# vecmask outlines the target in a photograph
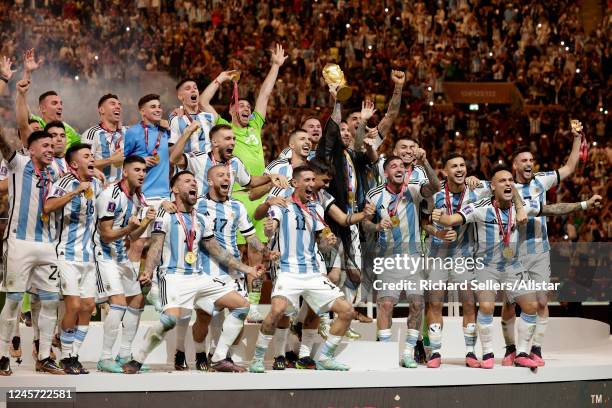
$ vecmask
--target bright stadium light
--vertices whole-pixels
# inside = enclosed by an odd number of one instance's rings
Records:
[[[94,58],[96,60],[100,59],[99,58],[97,54]]]
[[[592,144],[595,148],[597,146],[597,142],[595,141],[593,141]]]
[[[371,50],[372,50],[372,45],[368,45],[368,49]]]
[[[608,110],[605,110],[604,113],[605,114],[607,115],[608,114]]]
[[[429,103],[429,106],[433,106],[434,104],[433,100],[432,102],[431,100]]]
[[[346,25],[346,28],[350,28],[350,24],[348,22]]]
[[[565,51],[569,51],[569,47],[565,47]]]
[[[458,131],[456,131],[455,134],[455,136],[458,136],[456,137],[460,136],[460,132]]]
[[[77,75],[74,77],[75,81],[79,81],[79,76]]]
[[[126,27],[126,31],[129,32],[130,31],[130,27]]]
[[[537,27],[540,28],[542,27],[542,25],[540,22]]]
[[[565,44],[564,40],[563,42],[562,40],[560,43],[561,46],[564,46]]]
[[[389,12],[389,9],[387,7],[383,10],[387,13]]]
[[[578,74],[580,73],[580,69],[578,67],[576,70],[577,75]]]
[[[432,87],[430,86],[428,86],[427,89],[430,93],[432,91]]]

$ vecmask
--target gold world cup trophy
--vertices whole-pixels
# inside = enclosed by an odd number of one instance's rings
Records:
[[[327,63],[323,69],[322,74],[326,83],[329,85],[337,85],[337,101],[344,102],[350,98],[352,94],[352,88],[346,85],[347,83],[344,74],[339,65],[335,64]]]

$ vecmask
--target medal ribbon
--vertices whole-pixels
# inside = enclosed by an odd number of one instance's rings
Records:
[[[132,200],[132,194],[129,193],[129,191],[126,186],[127,183],[125,178],[118,183],[122,191],[128,198],[128,199]],[[140,191],[136,190],[135,192],[142,208],[147,206],[144,196]]]
[[[506,229],[504,232],[502,219],[497,202],[494,202],[494,208],[500,232],[500,236],[501,236],[505,247],[509,247],[510,243],[510,234],[512,226],[512,202],[510,205],[508,215],[508,221]]]
[[[193,252],[193,246],[195,239],[196,234],[195,231],[196,219],[195,212],[193,209],[190,214],[191,218],[191,228],[188,230],[183,216],[180,211],[177,211],[176,214],[178,220],[182,227],[185,234],[188,252]]]
[[[445,182],[445,200],[446,204],[447,212],[448,215],[452,215],[452,214],[460,211],[464,197],[466,189],[468,188],[464,188],[462,192],[456,209],[453,209],[452,204],[452,202],[448,185],[448,181],[446,184]]]
[[[120,149],[120,145],[123,138],[123,133],[119,126],[115,131],[106,128],[102,122],[100,122],[99,126],[108,134],[110,134],[110,140],[106,136],[106,141],[110,151],[110,147],[113,143],[113,139],[114,139],[116,134],[119,133],[120,137],[116,139],[114,143],[115,149],[115,151]],[[145,135],[147,135],[148,136],[146,131],[145,130]]]
[[[223,164],[227,167],[229,168],[230,164],[230,162],[228,161],[220,163],[218,163],[214,157],[213,153],[211,152],[209,152],[209,156],[213,164],[213,166],[216,166],[218,164]]]
[[[299,199],[294,193],[292,196],[292,201],[299,206],[301,210],[309,214],[311,218],[316,221],[318,219],[325,227],[329,227],[328,226],[322,217],[315,210],[316,218],[312,213]]]
[[[393,200],[391,201],[389,205],[388,212],[391,217],[395,216],[397,213],[397,208],[399,204],[399,202],[403,196],[405,191],[406,185],[406,183],[403,183],[399,193],[397,195],[390,190],[387,184],[386,189],[393,196]],[[393,209],[390,208],[393,206]]]
[[[41,182],[42,197],[43,207],[46,202],[49,191],[49,186],[51,179],[51,175],[48,167],[45,167],[45,171],[44,175],[32,159],[32,164],[35,172]]]
[[[155,146],[151,154],[151,156],[156,156],[157,152],[158,147],[159,148],[161,141],[161,132],[158,127],[158,129],[157,138]],[[143,123],[145,122],[141,122],[141,126],[142,126],[144,130],[145,144],[145,149],[148,153],[148,126]]]

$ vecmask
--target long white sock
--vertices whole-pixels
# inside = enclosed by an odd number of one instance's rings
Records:
[[[317,329],[302,329],[302,339],[300,344],[299,353],[299,358],[310,357],[313,345],[317,335]]]
[[[122,320],[122,325],[121,342],[119,352],[119,357],[125,359],[131,358],[132,353],[132,345],[138,329],[141,316],[144,309],[139,309],[128,306]]]
[[[61,360],[72,356],[72,352],[76,328],[68,328],[66,329],[60,329],[61,353]]]
[[[185,352],[185,341],[187,330],[188,330],[191,318],[191,311],[182,315],[180,319],[178,319],[175,330],[176,334],[176,350],[180,351]]]
[[[72,347],[72,355],[74,356],[78,356],[79,352],[80,349],[86,337],[89,327],[89,325],[77,325],[76,330],[74,337],[74,341]]]
[[[105,319],[103,327],[103,345],[100,360],[112,359],[112,349],[117,339],[121,323],[126,312],[127,306],[111,304],[109,312]]]
[[[273,339],[274,347],[274,356],[276,357],[285,355],[285,349],[288,337],[289,332],[289,328],[277,328],[274,335]]]
[[[57,322],[57,309],[59,302],[59,294],[53,293],[48,296],[42,296],[38,302],[39,311],[37,312],[38,320],[37,318],[39,332],[38,341],[39,339],[38,360],[44,360],[50,356],[50,351],[55,329]]]
[[[321,352],[319,358],[320,361],[325,361],[334,358],[336,348],[341,343],[342,336],[337,336],[330,333],[326,341],[322,347]]]
[[[32,316],[33,340],[39,340],[40,333],[38,322],[41,309],[41,304],[39,296],[36,294],[30,294],[30,305]],[[54,321],[57,323],[57,311],[56,309]],[[58,307],[60,302],[58,300]],[[55,330],[55,327],[52,329]]]
[[[270,343],[275,335],[269,335],[262,333],[260,330],[258,333],[258,338],[256,343],[256,347],[254,355],[254,359],[259,359],[263,360]]]
[[[23,297],[23,293],[9,292],[6,297],[4,306],[0,315],[0,356],[9,356],[9,343],[12,339],[12,335],[15,329],[15,325],[19,323],[17,321],[19,314],[19,305]]]
[[[378,341],[383,342],[390,342],[391,340],[392,334],[392,330],[390,329],[380,329],[377,331],[377,335]]]
[[[502,330],[506,346],[516,345],[515,338],[515,324],[516,318],[514,317],[508,320],[502,320],[501,325],[502,323]]]
[[[214,354],[216,350],[217,345],[222,333],[223,328],[223,324],[225,320],[225,316],[224,312],[215,314],[211,320],[209,327],[209,332],[210,344],[208,349],[210,354]]]
[[[352,283],[347,279],[342,289],[346,299],[349,303],[353,304],[356,298],[357,290]]]
[[[437,323],[429,324],[428,334],[431,350],[432,348],[432,353],[439,353],[442,345],[442,325]]]
[[[414,358],[414,349],[416,345],[420,331],[415,329],[407,329],[406,333],[405,346],[403,353],[404,357]]]
[[[244,325],[244,321],[248,313],[248,307],[243,308],[238,308],[231,311],[225,318],[222,333],[220,337],[214,354],[212,357],[212,362],[217,362],[226,358],[229,349],[240,333]]]
[[[493,335],[492,331],[493,325],[493,315],[487,315],[483,314],[479,311],[477,315],[477,323],[478,333],[482,345],[482,349],[483,355],[493,352]]]
[[[548,317],[542,317],[538,315],[537,317],[536,324],[535,332],[533,342],[533,346],[540,347],[542,346],[544,337],[547,327],[548,321]]]
[[[175,327],[177,319],[173,316],[170,316],[163,313],[160,316],[160,320],[151,326],[147,331],[145,335],[145,341],[137,351],[133,355],[134,360],[143,363],[148,355],[162,342],[168,331]]]
[[[517,355],[521,353],[527,353],[529,343],[533,337],[536,327],[537,315],[529,315],[522,312],[519,320],[517,326],[518,335],[517,350]]]
[[[464,339],[466,347],[466,353],[475,353],[475,347],[477,339],[477,329],[475,323],[468,323],[464,328],[463,326]]]

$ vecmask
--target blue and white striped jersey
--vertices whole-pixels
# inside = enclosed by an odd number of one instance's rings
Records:
[[[521,243],[521,254],[540,254],[550,251],[550,245],[548,240],[546,218],[545,216],[539,216],[528,219],[527,224],[519,227],[519,231]],[[531,200],[538,200],[542,206],[546,204],[546,192],[553,187],[560,183],[560,173],[556,170],[554,171],[536,173],[529,184],[524,184],[514,183],[517,189],[524,201]]]
[[[514,256],[509,260],[503,257],[502,253],[504,245],[495,210],[492,202],[492,198],[488,197],[467,205],[458,212],[464,219],[465,223],[475,223],[475,257],[481,258],[484,265],[500,271],[513,270],[519,270],[522,266],[519,260],[520,255],[519,248],[519,234],[516,225],[516,210],[513,204],[511,208],[512,214],[512,228],[510,233],[509,246],[512,250]],[[528,217],[534,217],[540,214],[542,206],[538,200],[525,200],[524,207]],[[508,217],[510,213],[510,209],[499,209],[499,213],[502,220],[504,232],[506,231],[508,224]]]
[[[188,251],[187,236],[185,229],[179,220],[177,213],[171,214],[160,208],[153,225],[152,234],[161,233],[165,234],[161,262],[158,268],[158,278],[167,274],[181,274],[183,275],[202,274],[202,264],[197,260],[192,264],[185,262],[185,256]],[[201,239],[209,239],[213,237],[213,232],[210,224],[206,224],[204,215],[197,213],[195,208],[191,214],[187,213],[181,213],[184,224],[189,233],[193,225],[192,214],[195,218],[195,238],[193,242],[193,250],[198,255],[198,246]]]
[[[256,233],[252,222],[249,217],[243,204],[239,201],[231,199],[221,202],[214,201],[209,197],[201,198],[198,208],[199,213],[204,214],[206,223],[212,226],[214,235],[220,247],[230,253],[236,258],[240,259],[240,254],[237,243],[237,233],[239,230],[243,237],[247,237]],[[201,261],[203,272],[213,277],[226,275],[230,275],[234,278],[242,277],[242,272],[234,270],[230,270],[227,266],[220,264],[213,258],[209,254],[206,250],[201,249],[199,259]]]
[[[0,181],[6,180],[8,177],[9,168],[8,170],[8,164],[6,160],[2,159],[0,162]],[[10,202],[10,197],[9,200]]]
[[[49,221],[43,222],[41,217],[45,194],[49,195],[52,189],[52,185],[56,178],[56,174],[50,166],[40,170],[41,177],[38,176],[30,156],[16,152],[6,161],[8,172],[9,188],[8,195],[10,199],[9,206],[8,224],[5,231],[4,238],[12,238],[34,242],[49,243],[53,242],[56,236],[55,223],[55,218],[53,214],[49,214]]]
[[[113,219],[112,230],[118,230],[127,226],[131,216],[141,216],[140,212],[145,203],[135,194],[130,198],[123,192],[119,182],[118,182],[104,189],[96,201],[97,223]],[[96,260],[112,261],[119,263],[128,262],[127,248],[126,245],[127,236],[110,243],[106,243],[102,241],[99,230],[97,225],[94,237],[95,249],[95,256]]]
[[[96,201],[102,190],[102,185],[95,177],[91,182],[94,195],[93,199],[87,200],[84,193],[77,195],[61,209],[56,212],[58,236],[56,251],[58,259],[67,261],[88,262],[94,262],[93,247],[93,237],[96,225]],[[54,183],[49,198],[59,198],[77,189],[81,183],[73,174],[68,173]]]
[[[434,257],[469,257],[473,255],[474,247],[474,235],[472,223],[453,227],[457,234],[457,239],[453,242],[449,243],[434,236],[429,236],[430,251],[429,256]],[[466,184],[464,194],[449,192],[451,200],[452,210],[451,214],[457,213],[457,208],[462,208],[468,204],[473,203],[492,194],[487,187],[478,187],[472,191]],[[445,188],[445,184],[444,180],[441,185],[441,191],[436,193],[428,200],[428,204],[435,209],[442,209],[445,214],[448,213],[447,208]],[[441,231],[445,229],[443,226],[433,223],[437,230]]]
[[[385,184],[380,185],[369,191],[366,196],[366,201],[375,206],[375,217],[373,222],[377,223],[386,218],[391,218],[391,212],[399,218],[400,225],[377,233],[377,250],[386,255],[399,254],[420,255],[421,242],[420,210],[423,197],[420,191],[422,183],[412,178],[410,182],[405,186],[403,195],[391,193]]]
[[[268,164],[265,169],[263,174],[266,175],[275,174],[285,176],[288,180],[292,179],[293,168],[289,159],[277,159]]]
[[[169,119],[171,136],[169,142],[171,144],[176,144],[184,131],[190,124],[191,122],[196,120],[200,123],[201,127],[192,134],[189,140],[185,145],[184,151],[185,153],[196,152],[203,152],[207,153],[211,150],[211,146],[209,134],[211,129],[215,124],[215,118],[211,113],[205,112],[200,112],[196,114],[185,114],[182,116],[171,115]]]
[[[124,136],[127,130],[127,126],[123,126],[119,131],[111,132],[104,130],[99,124],[86,130],[83,134],[82,142],[90,145],[95,160],[101,160],[110,158],[118,150],[124,148]],[[122,179],[122,166],[116,167],[109,165],[102,170],[108,184]]]
[[[68,166],[66,162],[64,157],[54,157],[50,165],[54,172],[57,176],[57,178],[61,177],[64,175],[69,172]]]
[[[208,182],[208,170],[216,164],[224,164],[230,168],[230,197],[235,181],[242,186],[247,186],[251,180],[251,176],[242,162],[239,158],[234,156],[228,161],[224,163],[215,161],[212,157],[212,153],[198,152],[193,152],[184,155],[186,162],[186,169],[192,172],[195,176],[198,183],[198,194],[202,196],[207,194],[209,189]]]
[[[319,265],[318,248],[316,240],[317,232],[323,230],[324,226],[319,217],[323,218],[323,207],[317,202],[311,202],[306,205],[308,211],[304,211],[297,203],[291,203],[286,209],[275,205],[270,208],[269,213],[279,224],[276,243],[274,249],[279,251],[281,255],[276,273],[289,273],[298,275],[311,274],[320,274]]]

